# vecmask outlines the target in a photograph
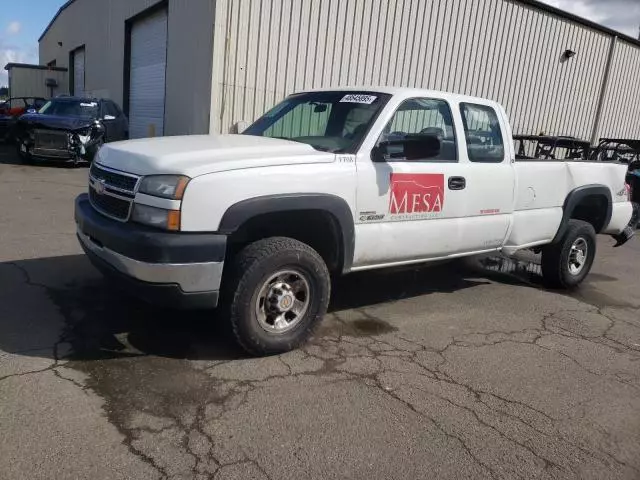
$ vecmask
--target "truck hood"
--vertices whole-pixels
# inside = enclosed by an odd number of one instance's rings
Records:
[[[35,113],[22,115],[19,120],[21,124],[36,128],[53,129],[71,131],[89,127],[93,125],[95,120],[89,117],[63,116],[40,114]]]
[[[96,159],[99,164],[118,170],[139,175],[166,174],[178,174],[193,177],[205,174],[238,169],[294,164],[327,163],[334,162],[335,154],[317,151],[309,145],[286,140],[245,135],[192,135],[133,140],[107,144],[101,148]]]

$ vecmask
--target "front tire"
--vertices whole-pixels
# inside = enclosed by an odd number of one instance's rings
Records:
[[[597,245],[596,233],[592,225],[584,221],[571,219],[565,233],[558,243],[545,246],[542,252],[542,271],[545,284],[550,288],[571,289],[581,284],[591,270],[595,257]]]
[[[330,276],[325,263],[318,253],[308,245],[293,239],[284,237],[274,237],[258,241],[247,246],[234,257],[228,279],[226,301],[233,333],[240,346],[252,355],[270,355],[293,350],[306,342],[327,311],[330,294]]]
[[[33,157],[30,154],[26,145],[22,140],[23,139],[18,139],[16,149],[17,154],[23,164],[29,165],[33,165],[34,163]],[[22,150],[23,145],[26,151]]]

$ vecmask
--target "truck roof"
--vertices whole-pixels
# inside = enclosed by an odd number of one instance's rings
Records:
[[[477,103],[486,105],[490,105],[502,108],[500,104],[494,101],[484,98],[457,94],[448,92],[433,90],[403,87],[381,86],[340,86],[338,87],[333,87],[303,90],[298,91],[294,93],[330,91],[359,91],[384,93],[405,98],[410,98],[420,96],[448,99],[459,102]]]

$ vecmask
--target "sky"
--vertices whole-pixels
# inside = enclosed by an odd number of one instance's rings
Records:
[[[546,3],[590,20],[607,26],[612,29],[620,31],[632,37],[637,38],[640,30],[640,0],[541,0]]]
[[[3,68],[9,62],[22,63],[38,63],[38,39],[59,8],[64,4],[66,0],[0,0],[0,87],[7,84],[7,73]]]
[[[38,39],[59,8],[66,0],[0,0],[0,86],[7,84],[7,73],[4,69],[4,65],[11,62],[24,63],[38,63]],[[637,38],[640,25],[640,0],[543,0],[544,2]]]

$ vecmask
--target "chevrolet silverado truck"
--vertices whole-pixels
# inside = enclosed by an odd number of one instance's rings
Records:
[[[149,302],[180,308],[223,308],[239,345],[256,356],[291,350],[306,341],[327,311],[333,275],[497,252],[509,255],[526,248],[541,251],[543,277],[550,286],[567,289],[579,285],[590,272],[596,253],[596,234],[609,234],[622,244],[633,235],[625,165],[599,162],[535,160],[517,161],[511,129],[505,110],[499,104],[483,99],[415,89],[369,87],[312,91],[291,95],[252,124],[243,134],[169,137],[118,142],[102,146],[90,168],[88,193],[76,198],[75,211],[78,238],[89,259],[104,273]]]

